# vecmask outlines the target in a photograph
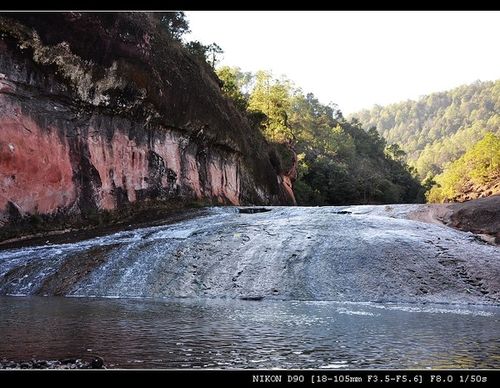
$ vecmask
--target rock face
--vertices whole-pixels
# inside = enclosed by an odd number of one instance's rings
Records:
[[[25,215],[78,215],[144,204],[180,200],[200,200],[223,204],[291,204],[295,202],[290,186],[290,177],[274,169],[269,159],[267,144],[259,132],[252,129],[234,107],[221,95],[217,77],[206,64],[197,62],[176,42],[169,40],[152,14],[115,14],[58,13],[54,14],[0,14],[0,223],[5,225]]]
[[[438,224],[442,223],[448,226],[464,231],[473,233],[485,241],[494,244],[500,245],[500,194],[460,203],[436,204],[428,204],[415,208],[415,210],[409,214],[409,218],[420,221]]]
[[[448,225],[463,230],[483,235],[490,236],[493,243],[500,244],[500,194],[492,196],[462,203],[457,203],[445,205],[451,211],[446,216],[444,221]]]

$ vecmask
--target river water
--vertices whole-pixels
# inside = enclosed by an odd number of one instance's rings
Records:
[[[358,303],[319,301],[164,300],[154,299],[125,299],[38,297],[0,297],[0,359],[23,360],[32,358],[51,359],[97,355],[102,356],[109,368],[331,368],[382,368],[500,368],[500,307],[486,306]]]

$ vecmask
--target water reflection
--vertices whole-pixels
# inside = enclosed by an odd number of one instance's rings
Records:
[[[24,359],[33,357],[51,359],[95,354],[102,356],[109,366],[127,368],[403,368],[499,368],[499,327],[500,307],[379,305],[366,303],[234,301],[230,300],[174,301],[142,299],[44,298],[32,297],[20,298],[0,297],[0,358]]]

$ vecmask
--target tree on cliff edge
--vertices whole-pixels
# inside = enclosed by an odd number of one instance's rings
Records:
[[[165,29],[171,38],[179,41],[182,39],[183,35],[190,32],[189,24],[183,11],[176,11],[174,12],[165,12],[156,14],[159,19],[161,24]]]

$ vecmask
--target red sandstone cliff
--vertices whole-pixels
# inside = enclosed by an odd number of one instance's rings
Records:
[[[150,14],[114,14],[59,13],[55,14],[0,14],[0,223],[5,225],[23,216],[33,214],[77,217],[86,213],[117,209],[174,200],[201,200],[223,204],[293,204],[294,200],[289,177],[270,164],[267,145],[260,133],[251,128],[232,105],[221,95],[217,78],[208,66],[193,59],[177,42],[169,41]]]

